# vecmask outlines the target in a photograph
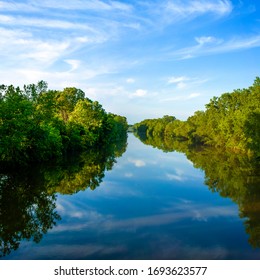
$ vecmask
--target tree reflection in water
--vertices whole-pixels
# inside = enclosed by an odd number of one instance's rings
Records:
[[[39,177],[35,176],[34,170],[20,170],[14,173],[1,174],[0,185],[0,205],[1,209],[0,214],[0,240],[1,244],[0,251],[0,256],[4,256],[17,249],[20,245],[20,241],[24,239],[28,240],[32,240],[38,243],[49,229],[53,227],[60,218],[55,209],[55,194],[49,194],[45,186],[38,181]]]
[[[260,176],[259,172],[260,168],[260,161],[249,155],[226,151],[214,148],[204,147],[192,147],[188,141],[177,141],[172,138],[163,138],[159,136],[152,137],[148,137],[145,135],[139,135],[135,134],[144,144],[149,145],[162,150],[165,152],[172,152],[174,151],[184,153],[188,159],[192,162],[194,167],[203,170],[205,175],[205,183],[212,192],[217,192],[223,197],[228,197],[238,205],[240,217],[244,219],[245,229],[249,236],[249,242],[253,248],[260,247]]]
[[[37,166],[26,169],[4,170],[6,168],[0,167],[0,257],[5,256],[18,249],[22,240],[32,240],[37,243],[41,241],[43,235],[47,233],[61,218],[56,211],[56,199],[57,193],[66,194],[72,194],[87,188],[94,190],[101,183],[106,171],[112,169],[117,157],[119,157],[125,152],[127,144],[126,136],[115,143],[94,149],[77,156],[71,157],[57,165],[53,166]]]

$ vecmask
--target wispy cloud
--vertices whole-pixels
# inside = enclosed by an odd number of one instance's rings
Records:
[[[72,10],[70,9],[79,10],[98,10],[98,11],[102,10],[109,11],[113,10],[128,11],[132,9],[132,6],[128,4],[117,1],[109,1],[107,2],[99,0],[90,0],[86,1],[82,0],[75,0],[71,1],[71,0],[67,1],[59,0],[54,1],[50,0],[36,0],[36,3],[40,6],[50,8]]]
[[[58,29],[79,29],[88,30],[94,32],[95,30],[86,24],[75,23],[67,21],[59,20],[52,20],[48,18],[49,19],[34,18],[18,17],[3,15],[0,14],[0,24],[8,26],[6,25],[25,26],[30,26],[34,28],[37,27],[47,28]]]
[[[0,1],[0,7],[1,11],[21,11],[30,12],[38,10],[38,8],[32,4],[28,3],[30,2],[18,3],[14,1]]]
[[[28,9],[32,10],[37,10],[41,8],[61,9],[68,10],[96,10],[100,11],[105,10],[115,10],[128,11],[132,9],[132,6],[128,4],[117,1],[111,1],[107,2],[99,0],[90,0],[86,1],[82,0],[66,0],[68,1],[58,0],[54,1],[50,0],[36,0],[32,1],[28,0],[23,3],[18,3],[11,1],[0,1],[0,8],[3,10],[13,11],[17,10],[22,11],[20,10],[28,11]]]
[[[178,89],[182,89],[186,87],[187,84],[186,83],[187,81],[191,81],[189,80],[191,79],[185,76],[177,76],[179,77],[174,76],[172,78],[171,76],[168,80],[168,84],[175,84]]]
[[[208,79],[195,77],[181,76],[172,76],[167,79],[167,83],[168,85],[172,85],[172,84],[176,86],[176,88],[180,90],[190,88],[194,88],[194,86],[200,85],[205,83],[209,80]]]
[[[226,40],[220,39],[210,36],[200,37],[196,37],[195,40],[197,44],[190,47],[185,48],[177,50],[170,54],[177,59],[188,59],[200,56],[222,53],[237,51],[254,48],[260,47],[260,35],[256,35],[249,37],[237,37]]]
[[[182,220],[192,218],[192,219],[202,221],[200,220],[206,221],[211,218],[216,217],[232,217],[237,218],[237,210],[233,207],[229,207],[221,206],[213,207],[205,205],[201,209],[202,205],[198,206],[193,204],[179,212],[176,208],[172,213],[161,213],[157,215],[138,217],[131,218],[127,220],[107,220],[104,225],[104,229],[110,230],[115,229],[121,230],[125,230],[128,228],[142,228],[148,226],[160,226],[164,225],[178,222]]]
[[[206,15],[213,15],[217,17],[227,16],[232,12],[233,8],[231,1],[227,0],[166,0],[163,1],[157,1],[156,4],[150,4],[150,12],[153,8],[153,14],[161,15],[160,16],[157,21],[167,25],[179,22],[185,22],[193,20],[195,18]]]
[[[69,51],[71,43],[65,40],[61,41],[50,40],[48,41],[34,38],[30,32],[26,32],[20,29],[12,30],[0,28],[1,34],[1,40],[0,44],[1,56],[4,55],[9,57],[9,61],[10,63],[13,59],[18,66],[20,60],[26,60],[26,64],[28,63],[28,59],[32,59],[35,61],[42,62],[46,65],[53,62],[56,59],[64,54],[64,52]]]
[[[95,48],[106,43],[117,39],[122,29],[139,29],[138,24],[128,16],[123,16],[126,14],[131,14],[132,6],[118,1],[83,1],[79,0],[59,1],[25,1],[20,2],[8,1],[0,1],[0,31],[1,35],[0,48],[0,57],[4,68],[0,70],[2,82],[20,84],[19,80],[25,82],[37,82],[37,79],[47,79],[50,85],[53,82],[60,87],[70,81],[73,85],[78,84],[79,87],[83,87],[86,82],[81,83],[100,74],[110,73],[121,67],[122,59],[119,63],[115,63],[112,57],[104,55],[105,59],[100,58],[100,54],[92,56],[89,55],[89,49],[93,54]],[[14,82],[11,77],[6,74],[11,71],[14,75],[19,73]],[[140,90],[133,95],[137,97],[143,94]],[[71,72],[80,71],[80,75],[76,76]],[[66,70],[66,64],[70,65],[70,69]],[[86,13],[87,10],[91,10],[92,12]],[[75,13],[70,12],[75,9]],[[112,16],[111,13],[117,13]],[[80,12],[84,10],[84,14]],[[54,78],[57,79],[55,83]]]
[[[68,60],[63,60],[71,66],[71,70],[70,68],[69,72],[72,72],[78,69],[81,63],[81,62],[80,60],[66,59]]]
[[[169,11],[179,15],[183,17],[188,17],[192,15],[198,15],[207,13],[211,13],[219,15],[224,15],[228,14],[232,11],[233,7],[231,1],[227,0],[197,0],[193,1],[189,0],[186,0],[182,1],[178,0],[176,1],[167,1],[166,6]]]
[[[34,34],[32,30],[19,27],[14,28],[0,27],[1,38],[0,45],[0,56],[2,63],[2,67],[0,68],[1,82],[6,83],[14,83],[20,85],[24,83],[29,83],[44,79],[52,86],[59,87],[70,84],[74,86],[82,87],[86,80],[93,78],[101,74],[109,73],[109,66],[100,64],[90,65],[82,62],[75,53],[89,45],[100,44],[104,38],[98,34],[80,36],[77,32],[70,37],[66,36],[63,38],[44,38]],[[54,65],[58,63],[58,70]],[[80,74],[75,72],[80,70]],[[15,75],[15,81],[12,80]],[[9,74],[12,70],[12,75]]]
[[[172,180],[183,181],[184,179],[184,178],[178,175],[174,174],[168,174],[170,173],[166,174],[167,179]]]
[[[81,203],[75,204],[65,200],[66,199],[61,199],[56,205],[58,213],[64,216],[68,219],[72,218],[75,222],[74,218],[87,220],[89,224],[89,225],[93,223],[93,221],[101,221],[106,219],[110,217],[111,216],[104,216],[93,209],[89,208],[90,207],[85,207],[85,205]],[[58,227],[54,230],[59,231],[62,229]],[[73,229],[79,228],[78,227],[78,223],[76,228]]]

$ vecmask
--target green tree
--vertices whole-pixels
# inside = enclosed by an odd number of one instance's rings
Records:
[[[103,125],[105,118],[105,112],[101,105],[97,101],[93,102],[88,100],[81,100],[77,102],[74,110],[71,114],[69,119],[69,123],[75,126],[76,125],[81,137],[81,142],[83,146],[91,146],[98,142],[102,135]]]
[[[60,116],[64,122],[67,122],[69,118],[70,114],[74,109],[78,101],[83,101],[85,96],[84,92],[81,90],[74,87],[68,87],[70,88],[66,88],[62,91],[57,92],[56,100],[57,106]],[[86,100],[90,101],[89,99]]]
[[[0,103],[0,136],[1,134],[0,143],[0,161],[7,161],[22,162],[28,159],[27,151],[31,144],[31,137],[34,125],[34,108],[32,104],[29,99],[25,96],[23,94],[19,87],[14,89],[13,85],[5,88],[5,94],[3,98]]]
[[[113,118],[106,112],[98,102],[94,102],[87,98],[82,90],[75,88],[66,88],[62,91],[52,90],[48,90],[47,82],[41,81],[36,84],[25,85],[22,91],[19,87],[0,85],[0,162],[4,162],[10,164],[26,164],[37,161],[44,161],[60,159],[62,156],[75,151],[82,150],[90,146],[97,145],[105,141],[117,141],[121,134],[125,136],[127,129],[127,123],[126,118],[114,115]]]

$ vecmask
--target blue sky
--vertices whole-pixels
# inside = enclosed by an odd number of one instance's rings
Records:
[[[256,76],[260,76],[260,1],[246,0],[130,0],[125,1],[99,0],[30,0],[12,1],[0,0],[0,78],[0,84],[22,85],[43,80],[47,81],[50,89],[61,89],[68,86],[74,86],[82,89],[90,99],[99,101],[107,111],[123,115],[128,118],[129,123],[134,123],[146,118],[160,117],[167,114],[175,116],[180,119],[185,119],[196,111],[204,109],[204,105],[209,102],[210,98],[235,89],[247,87],[252,84]]]

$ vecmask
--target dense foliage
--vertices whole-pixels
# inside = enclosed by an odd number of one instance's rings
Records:
[[[218,97],[213,97],[207,105],[205,111],[197,111],[185,121],[179,120],[172,116],[167,116],[157,119],[147,119],[134,125],[134,130],[140,135],[153,136],[159,136],[165,138],[174,138],[179,141],[187,141],[192,145],[196,145],[200,144],[217,147],[224,147],[229,150],[237,150],[245,152],[253,152],[259,156],[260,154],[260,78],[256,77],[253,85],[248,88],[235,90],[230,93],[225,93]]]
[[[71,152],[82,151],[88,148],[114,141],[119,137],[126,135],[127,127],[127,122],[125,117],[120,116],[106,112],[98,102],[86,98],[83,91],[73,87],[65,89],[61,91],[53,90],[48,90],[46,82],[41,81],[37,84],[25,85],[23,89],[18,87],[1,85],[0,88],[0,162],[16,164],[24,164],[30,162],[36,162],[46,161],[52,159],[57,159]]]

